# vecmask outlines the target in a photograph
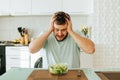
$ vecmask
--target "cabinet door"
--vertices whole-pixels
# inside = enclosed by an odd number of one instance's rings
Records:
[[[10,13],[10,0],[0,0],[0,15],[9,15]]]
[[[20,64],[21,62],[20,67],[25,68],[29,68],[30,66],[30,53],[28,47],[29,46],[23,46],[25,47],[21,47],[20,54],[21,52],[21,57]]]
[[[88,14],[93,13],[93,0],[63,0],[62,4],[63,8],[63,11],[73,14],[77,14],[75,13],[80,14]]]
[[[31,13],[31,0],[11,0],[11,8],[10,12],[11,10],[11,15],[30,15]]]
[[[52,14],[57,11],[61,10],[61,0],[32,0],[32,15],[39,15]]]
[[[30,66],[30,55],[28,49],[28,47],[21,47],[23,46],[19,47],[11,46],[7,46],[6,49],[6,70],[7,70],[13,67],[25,68],[29,68]]]
[[[15,47],[7,46],[6,49],[6,71],[7,71],[11,68],[16,67],[20,67],[20,48],[19,47]]]

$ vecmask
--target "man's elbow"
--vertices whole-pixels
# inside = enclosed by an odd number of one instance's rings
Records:
[[[93,42],[93,44],[89,50],[89,52],[87,53],[92,54],[95,52],[95,44]]]
[[[38,51],[35,50],[35,49],[29,46],[29,51],[32,55],[33,54]]]
[[[34,54],[34,51],[30,48],[29,47],[29,52],[32,54]]]
[[[95,52],[95,48],[91,48],[93,49],[89,50],[89,52],[87,53],[92,54]]]

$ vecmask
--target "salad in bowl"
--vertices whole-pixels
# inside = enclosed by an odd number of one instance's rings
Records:
[[[52,74],[66,74],[68,71],[67,65],[63,63],[58,63],[60,64],[56,64],[49,66],[49,72]]]

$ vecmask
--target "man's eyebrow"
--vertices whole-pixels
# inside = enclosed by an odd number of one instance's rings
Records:
[[[60,30],[66,30],[67,28],[63,29]]]
[[[53,29],[57,29],[59,28],[55,28]]]

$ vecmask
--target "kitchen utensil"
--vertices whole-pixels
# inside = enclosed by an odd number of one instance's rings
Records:
[[[81,77],[80,69],[79,68],[77,76],[80,77]]]
[[[23,33],[22,27],[18,27],[18,30],[21,36],[23,36],[22,31]]]
[[[22,31],[24,35],[26,29],[24,27],[22,30]]]

